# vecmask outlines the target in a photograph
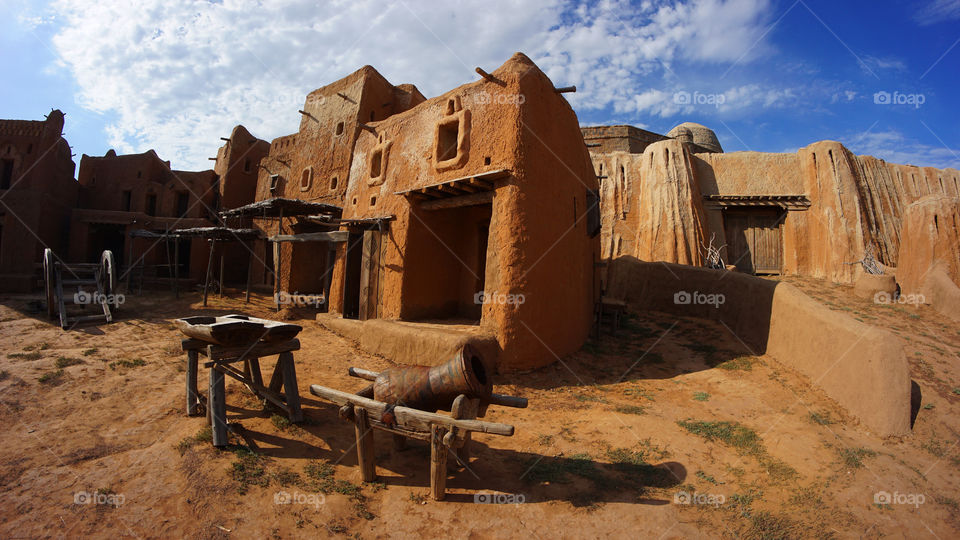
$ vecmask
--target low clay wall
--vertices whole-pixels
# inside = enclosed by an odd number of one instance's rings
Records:
[[[665,263],[645,263],[630,257],[620,257],[610,265],[608,296],[625,300],[635,311],[654,310],[684,316],[716,320],[726,326],[757,355],[768,354],[781,363],[805,375],[828,395],[860,420],[864,426],[880,436],[904,435],[910,433],[911,385],[907,361],[899,339],[888,332],[863,323],[819,304],[791,285],[733,272]]]

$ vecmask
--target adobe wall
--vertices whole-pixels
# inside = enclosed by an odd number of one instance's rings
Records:
[[[900,264],[896,269],[896,278],[903,295],[922,295],[924,301],[939,311],[960,321],[960,198],[941,195],[927,195],[907,206],[904,213]]]
[[[869,429],[880,436],[903,435],[910,432],[910,380],[906,357],[899,339],[888,332],[866,324],[818,304],[791,285],[737,273],[675,264],[642,262],[630,257],[620,257],[611,263],[611,295],[625,299],[633,310],[654,310],[686,317],[697,317],[720,321],[750,348],[751,354],[767,354],[786,366],[807,376],[811,382],[855,416]],[[675,295],[682,292],[721,295],[725,298],[719,305],[703,303],[679,303]]]
[[[443,222],[454,218],[413,207],[396,192],[505,168],[513,173],[498,182],[492,201],[484,283],[488,295],[525,295],[524,304],[483,304],[481,327],[496,336],[501,348],[500,370],[524,369],[552,363],[556,357],[577,350],[586,338],[592,314],[592,274],[597,242],[586,234],[586,189],[596,189],[596,180],[573,111],[544,74],[525,56],[517,54],[492,74],[501,84],[484,80],[466,84],[374,125],[377,134],[363,132],[357,140],[344,207],[344,219],[396,215],[384,240],[380,301],[382,318],[418,317],[436,291],[435,272],[425,273],[424,264],[441,266],[424,257],[441,254],[443,238],[448,234]],[[438,168],[434,156],[436,126],[441,120],[462,116],[469,126],[460,163]],[[342,311],[343,247],[341,247],[330,305],[334,311]],[[451,266],[450,282],[442,286],[463,292],[466,276],[455,268],[462,263],[447,261]],[[375,150],[384,151],[384,175],[371,178],[370,158]],[[470,220],[472,211],[461,209],[461,215]]]
[[[600,145],[590,147],[590,153],[610,153],[615,152],[642,153],[649,144],[668,139],[668,137],[628,125],[614,125],[610,126],[592,126],[580,128],[584,141],[589,145]]]
[[[242,125],[238,125],[232,131],[227,141],[218,150],[214,171],[218,177],[219,201],[219,209],[231,209],[246,205],[255,201],[261,160],[266,156],[270,148],[270,143],[255,137]]]
[[[42,121],[16,120],[0,120],[0,159],[9,161],[12,165],[9,188],[0,190],[3,195],[3,203],[0,207],[0,283],[0,291],[28,291],[35,287],[35,264],[42,260],[43,249],[48,246],[61,254],[67,251],[67,231],[71,209],[76,205],[78,194],[77,182],[73,179],[75,167],[68,143],[61,136],[65,118],[62,112],[54,110]]]

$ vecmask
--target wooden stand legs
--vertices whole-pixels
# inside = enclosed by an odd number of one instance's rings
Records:
[[[208,402],[208,412],[210,419],[212,431],[212,442],[214,446],[219,447],[226,446],[228,442],[226,415],[225,392],[225,377],[224,373],[214,368],[210,368]]]
[[[447,475],[447,454],[448,450],[443,441],[445,435],[447,431],[444,427],[434,424],[431,427],[431,492],[433,499],[439,501],[445,499],[445,491]]]
[[[198,392],[198,351],[188,351],[188,356],[186,374],[186,412],[188,416],[195,416],[199,414],[199,406],[200,402]]]
[[[289,411],[289,418],[291,422],[296,423],[303,421],[303,417],[294,362],[293,353],[286,352],[279,355],[277,370],[282,372],[282,378],[286,401]]]
[[[374,457],[374,437],[372,428],[370,426],[367,409],[359,407],[355,407],[354,411],[355,419],[355,428],[358,458],[358,462],[360,466],[362,480],[365,482],[372,482],[376,480]]]

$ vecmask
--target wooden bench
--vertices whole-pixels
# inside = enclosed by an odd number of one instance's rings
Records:
[[[444,500],[445,492],[449,451],[453,451],[455,458],[466,467],[469,461],[469,448],[472,432],[478,432],[512,437],[514,430],[512,425],[477,420],[478,416],[483,416],[488,405],[492,403],[522,408],[527,406],[527,399],[494,394],[487,404],[460,394],[452,403],[450,416],[401,406],[395,406],[372,399],[372,386],[356,394],[335,390],[319,385],[311,385],[310,393],[341,406],[339,412],[340,417],[355,424],[356,447],[363,481],[371,482],[376,480],[373,429],[393,434],[396,447],[403,448],[407,437],[429,442],[431,449],[431,493],[434,500]],[[350,367],[350,375],[374,381],[377,373]]]
[[[186,398],[186,413],[191,416],[199,414],[201,399],[197,388],[199,356],[203,354],[209,361],[203,365],[210,369],[207,399],[207,416],[211,426],[214,446],[220,447],[228,444],[225,395],[225,376],[229,376],[243,383],[257,396],[266,400],[286,413],[291,422],[301,422],[303,418],[294,362],[293,351],[299,350],[301,344],[297,338],[271,343],[259,342],[251,346],[232,347],[212,344],[198,339],[182,339],[181,348],[187,353]],[[268,386],[264,386],[259,362],[260,358],[279,355]],[[243,372],[231,365],[243,361]]]

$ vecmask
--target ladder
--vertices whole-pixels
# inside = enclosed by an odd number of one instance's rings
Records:
[[[108,250],[103,252],[100,263],[81,263],[67,264],[56,259],[50,249],[45,249],[44,254],[44,273],[48,314],[53,319],[59,319],[60,326],[64,330],[79,323],[96,321],[110,323],[114,317],[111,308],[115,311],[118,307],[119,303],[115,290],[116,278],[112,252]],[[90,314],[70,314],[67,309],[68,305],[79,306],[96,305],[102,313]]]

